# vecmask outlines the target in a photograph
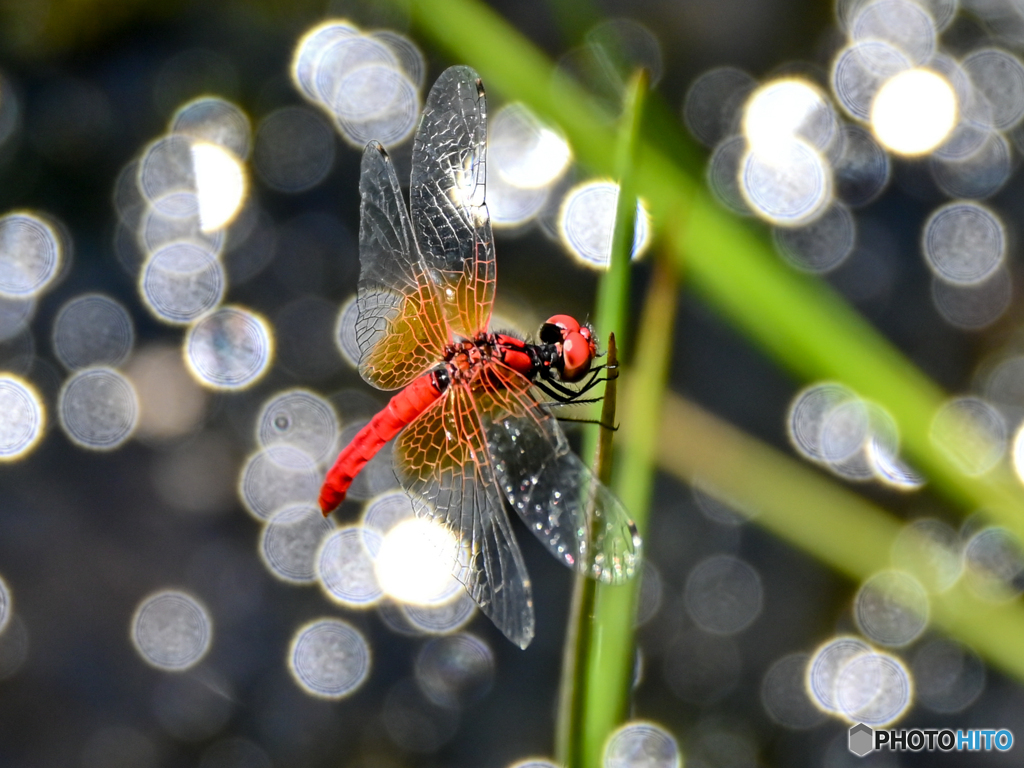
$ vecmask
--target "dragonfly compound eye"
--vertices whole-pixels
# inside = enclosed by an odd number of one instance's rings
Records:
[[[591,342],[578,331],[567,333],[562,345],[562,351],[563,365],[561,373],[561,379],[570,382],[578,381],[589,371],[594,352]]]
[[[542,343],[551,344],[563,341],[569,333],[580,331],[580,325],[573,317],[566,315],[554,315],[547,320],[541,327],[540,332],[540,339]]]

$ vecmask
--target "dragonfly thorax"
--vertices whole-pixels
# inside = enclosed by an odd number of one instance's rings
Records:
[[[444,359],[445,367],[452,381],[473,379],[479,372],[482,367],[494,358],[495,334],[481,333],[475,339],[456,341],[446,346]]]
[[[454,382],[471,382],[490,365],[496,362],[511,368],[531,381],[553,370],[560,370],[562,361],[560,345],[551,343],[533,344],[504,333],[482,332],[472,339],[455,341],[446,346],[443,364],[436,371],[444,370],[444,374],[437,382],[442,389]]]

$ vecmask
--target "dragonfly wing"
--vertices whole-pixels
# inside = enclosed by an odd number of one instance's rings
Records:
[[[556,557],[579,572],[605,582],[619,583],[632,577],[639,565],[642,545],[636,527],[619,499],[598,480],[571,448],[557,421],[532,395],[530,381],[511,369],[496,363],[491,371],[478,379],[474,393],[481,415],[495,476],[506,498],[526,524]]]
[[[358,312],[356,335],[361,354],[360,371],[365,380],[381,389],[402,388],[441,360],[449,335],[436,289],[429,281],[427,267],[418,252],[411,230],[408,213],[392,162],[379,142],[370,142],[363,152],[360,180],[361,203],[359,240],[361,268],[357,294]]]
[[[449,325],[456,334],[471,338],[488,327],[494,297],[496,273],[494,249],[489,215],[485,202],[486,99],[482,85],[475,71],[465,65],[447,69],[438,79],[427,97],[420,125],[414,140],[410,197],[415,237],[432,278],[441,289],[442,306]]]
[[[395,448],[395,467],[401,483],[412,498],[417,515],[441,524],[453,536],[452,550],[440,553],[451,565],[452,573],[466,588],[479,607],[510,640],[525,649],[534,635],[534,615],[530,581],[518,546],[514,539],[489,460],[482,428],[465,385],[450,386],[448,394],[407,427],[399,436]]]

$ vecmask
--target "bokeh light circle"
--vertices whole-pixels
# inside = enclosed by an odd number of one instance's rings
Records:
[[[607,268],[610,256],[619,188],[614,182],[592,181],[577,186],[567,194],[562,204],[559,227],[562,240],[566,247],[586,265]],[[648,239],[648,216],[642,204],[638,199],[633,240],[632,258],[639,256],[646,247]]]
[[[157,318],[168,323],[183,325],[191,323],[220,304],[226,290],[226,278],[222,264],[212,253],[198,244],[186,241],[177,241],[164,246],[152,254],[146,263],[141,274],[139,288],[146,305]]]
[[[123,363],[131,351],[134,341],[134,329],[131,317],[122,304],[102,294],[85,294],[66,302],[58,312],[53,329],[53,345],[56,356],[65,367],[72,370],[93,365],[103,365],[115,367]]]
[[[854,615],[858,626],[864,635],[878,644],[895,647],[907,645],[918,637],[925,629],[929,616],[929,604],[927,594],[919,582],[909,574],[894,570],[887,570],[877,573],[862,584],[854,600]]]
[[[138,188],[146,200],[167,216],[178,217],[198,214],[198,203],[195,172],[192,154],[193,140],[188,136],[173,134],[156,139],[144,151],[138,165]]]
[[[692,569],[686,581],[684,596],[687,611],[693,620],[705,631],[726,635],[737,633],[748,627],[759,615],[762,607],[763,593],[760,577],[755,569],[746,562],[731,555],[714,555],[704,560]]]
[[[822,439],[825,426],[831,412],[842,404],[856,399],[856,395],[842,384],[826,382],[809,386],[802,390],[793,398],[787,421],[789,437],[795,448],[805,457],[814,461],[825,461],[828,457]]]
[[[804,682],[810,658],[807,653],[791,653],[776,660],[767,671],[762,681],[761,692],[761,701],[766,711],[773,721],[787,728],[798,730],[810,729],[819,724],[824,718],[824,713],[814,705],[810,699]]]
[[[944,714],[961,712],[975,702],[983,691],[986,681],[986,668],[984,662],[970,649],[952,640],[944,638],[934,638],[916,647],[913,655],[911,667],[914,675],[916,699],[925,707],[932,711]]]
[[[905,54],[882,40],[865,40],[853,43],[839,52],[834,61],[832,72],[832,87],[838,101],[851,116],[860,120],[869,121],[873,100],[884,83],[900,72],[908,70],[911,65]]]
[[[308,390],[294,389],[278,393],[264,403],[257,418],[257,439],[261,445],[287,444],[300,449],[319,463],[335,459],[339,425],[337,415],[332,405],[324,398]]]
[[[362,148],[371,140],[376,140],[387,146],[393,146],[406,140],[412,133],[418,122],[420,108],[417,87],[401,71],[386,65],[367,65],[353,70],[345,75],[338,84],[335,100],[332,105],[340,132],[354,147]]]
[[[377,579],[373,556],[379,550],[382,538],[376,531],[358,526],[347,526],[335,530],[323,539],[317,557],[317,572],[319,582],[330,599],[348,607],[363,608],[377,604],[385,595]]]
[[[263,530],[260,539],[260,553],[268,569],[275,576],[283,581],[298,584],[312,583],[316,578],[316,556],[323,540],[335,527],[332,518],[325,517],[317,505],[299,504],[281,508],[274,513]]]
[[[558,180],[565,171],[571,159],[571,151],[565,139],[552,129],[547,127],[523,104],[514,103],[505,106],[489,119],[488,154],[488,184],[491,184],[491,174],[495,171],[511,186],[521,189],[536,189],[546,187]]]
[[[194,141],[190,147],[195,181],[200,227],[203,232],[213,232],[224,228],[232,222],[242,208],[248,192],[248,180],[244,166],[232,151],[218,144],[204,141]]]
[[[840,712],[853,722],[861,722],[874,727],[884,726],[900,718],[910,706],[913,696],[913,687],[910,673],[901,661],[895,657],[885,653],[867,652],[850,659],[840,670],[836,684],[836,699]]]
[[[945,522],[932,518],[919,518],[904,526],[893,542],[891,556],[895,566],[914,575],[928,591],[939,594],[951,587],[959,578],[963,570],[962,544],[958,532]]]
[[[422,648],[416,658],[414,669],[417,683],[423,693],[436,705],[450,709],[458,709],[475,703],[484,698],[492,686],[495,673],[495,661],[493,652],[487,644],[476,636],[466,633],[459,633],[429,640]]]
[[[19,377],[8,373],[1,373],[0,378],[0,462],[17,461],[28,455],[38,443],[44,432],[46,421],[46,412],[40,396],[31,384]]]
[[[840,266],[853,251],[856,237],[854,217],[846,206],[836,202],[814,222],[802,227],[777,227],[773,233],[776,249],[790,265],[802,271],[819,274],[830,272]]]
[[[963,61],[962,67],[970,79],[972,87],[991,107],[992,127],[1000,131],[1010,130],[1024,118],[1024,67],[1019,58],[1006,51],[996,48],[983,48],[972,51]]]
[[[15,211],[0,217],[0,295],[19,298],[37,295],[48,286],[60,271],[64,255],[60,236],[53,226],[38,215],[28,211]]]
[[[1024,575],[1024,550],[1019,539],[1010,531],[1002,527],[988,526],[974,533],[964,546],[964,566],[966,581],[974,593],[985,600],[998,603],[1016,599],[1024,589],[1021,582]]]
[[[181,106],[172,117],[170,123],[170,132],[186,135],[196,140],[208,142],[225,148],[239,158],[247,158],[251,148],[251,127],[247,115],[236,105],[222,98],[210,96],[205,96],[193,100]]]
[[[875,134],[881,144],[897,154],[912,156],[927,154],[944,142],[956,125],[958,118],[957,98],[952,86],[942,75],[929,69],[917,68],[902,71],[883,83],[871,103],[870,121]]]
[[[798,226],[811,222],[827,209],[832,199],[832,174],[825,158],[804,139],[796,138],[775,146],[770,153],[750,149],[741,163],[740,176],[740,189],[748,205],[761,218],[780,226]]]
[[[604,751],[603,768],[682,768],[682,756],[676,739],[665,728],[652,722],[638,721],[630,721],[619,727],[608,736]]]
[[[336,41],[357,36],[361,33],[355,26],[346,20],[330,19],[308,30],[299,41],[294,51],[291,69],[292,78],[298,88],[310,99],[317,99],[315,78],[319,61],[327,49]]]
[[[289,106],[277,110],[264,118],[257,129],[253,161],[260,178],[271,188],[288,193],[299,193],[313,188],[326,178],[334,164],[336,153],[336,140],[328,122],[315,111],[302,106]]]
[[[938,448],[967,476],[980,476],[991,470],[1003,457],[1007,448],[1007,427],[1004,418],[994,406],[981,398],[965,396],[950,399],[936,413],[931,423],[930,437],[934,445]]]
[[[930,168],[934,181],[949,197],[981,199],[991,197],[1004,186],[1012,174],[1014,161],[1009,141],[1001,134],[989,132],[981,137],[978,147],[972,151],[956,157],[944,157],[937,154],[930,159]]]
[[[811,654],[811,660],[807,667],[806,685],[812,701],[819,707],[828,712],[835,713],[839,712],[839,705],[836,699],[836,686],[841,671],[850,660],[871,651],[870,646],[860,638],[852,636],[839,636],[826,641]]]
[[[133,385],[124,375],[110,368],[102,367],[91,367],[76,372],[66,381],[59,394],[58,401],[58,412],[60,424],[67,435],[74,443],[86,449],[102,451],[115,449],[125,442],[133,433],[139,418],[139,401]]]
[[[398,523],[385,534],[375,561],[377,579],[386,595],[403,603],[426,604],[445,602],[457,594],[461,587],[451,574],[451,568],[457,564],[451,561],[452,555],[458,553],[460,544],[449,531],[440,525],[424,519],[416,518]]]
[[[397,489],[385,492],[369,500],[365,507],[362,522],[366,529],[374,531],[381,537],[385,535],[397,524],[415,517],[415,512],[410,496],[403,490]]]
[[[871,414],[867,403],[859,398],[851,398],[836,405],[827,412],[822,423],[820,443],[824,460],[834,466],[854,459],[863,455],[863,451],[871,435]]]
[[[1004,266],[998,269],[987,279],[979,283],[968,285],[957,285],[935,277],[932,281],[932,299],[936,309],[943,319],[950,324],[966,331],[978,331],[991,325],[1007,311],[1013,298],[1013,283],[1008,269]]]
[[[420,604],[406,603],[399,605],[404,618],[415,631],[421,633],[445,635],[463,628],[469,623],[476,614],[477,606],[466,590],[461,588],[453,588],[453,594],[442,593],[442,601],[429,604]]]
[[[273,338],[269,324],[256,313],[238,306],[225,306],[204,316],[191,326],[185,340],[185,358],[189,369],[200,383],[212,389],[242,389],[259,380],[269,367],[273,357]]]
[[[758,83],[748,72],[732,67],[725,66],[712,69],[700,75],[689,87],[683,105],[683,118],[687,127],[697,140],[706,146],[713,147],[738,128],[738,115],[743,104]]]
[[[389,29],[382,29],[369,32],[366,37],[382,43],[391,50],[400,68],[417,89],[422,88],[426,74],[426,65],[424,55],[414,43],[406,36]]]
[[[740,173],[747,154],[747,142],[743,136],[729,136],[719,143],[714,149],[709,159],[706,173],[707,183],[717,200],[724,206],[735,214],[748,217],[752,212],[741,190]]]
[[[276,444],[263,449],[251,455],[242,468],[239,481],[239,495],[246,509],[256,518],[264,521],[270,519],[276,511],[284,507],[302,503],[315,504],[322,480],[322,476],[314,460],[298,448],[285,444]]]
[[[181,591],[167,590],[150,595],[142,601],[136,610],[131,623],[131,636],[136,649],[145,661],[158,668],[169,671],[183,671],[196,665],[207,653],[212,643],[212,621],[206,608],[193,596]]]
[[[805,141],[820,151],[826,150],[835,140],[838,127],[837,121],[831,106],[817,88],[808,81],[797,78],[784,78],[768,82],[753,92],[745,105],[743,121],[743,134],[753,152],[768,156],[788,151],[787,145],[797,139]]]
[[[1006,254],[1006,239],[1005,228],[995,213],[986,207],[973,202],[957,201],[941,207],[931,215],[925,224],[922,239],[922,247],[927,263],[938,277],[955,284],[976,284],[991,276],[1002,263]]]
[[[7,627],[13,615],[13,599],[11,591],[5,580],[0,576],[0,634],[2,634]]]
[[[906,54],[913,63],[918,64],[928,61],[936,47],[936,24],[923,4],[909,0],[874,0],[863,5],[850,22],[850,37],[856,41],[884,41]]]
[[[354,368],[358,368],[361,357],[361,353],[356,336],[355,327],[359,312],[357,298],[355,294],[343,303],[339,311],[335,329],[335,338],[338,348],[346,362]]]
[[[301,627],[294,636],[288,655],[289,669],[294,679],[303,691],[317,697],[336,700],[344,698],[356,692],[366,680],[370,670],[371,658],[369,645],[365,637],[352,625],[339,619],[320,619]]]

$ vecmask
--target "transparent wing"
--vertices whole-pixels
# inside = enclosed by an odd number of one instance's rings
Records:
[[[440,554],[451,563],[452,573],[466,588],[479,607],[510,640],[525,649],[535,633],[531,586],[521,553],[514,539],[485,445],[483,431],[466,387],[456,384],[449,387],[448,394],[413,422],[399,435],[395,448],[395,469],[403,486],[412,498],[417,515],[437,522],[451,532],[454,542],[451,551]]]
[[[485,181],[486,103],[483,87],[475,71],[467,67],[451,67],[440,76],[429,93],[414,142],[410,199],[415,238],[435,284],[439,286],[444,315],[453,332],[470,339],[488,326],[494,297],[496,270],[490,219],[485,203]]]
[[[370,142],[363,152],[360,180],[360,273],[357,297],[358,312],[356,335],[361,354],[360,371],[366,381],[382,390],[402,388],[440,361],[449,336],[438,296],[428,278],[427,266],[420,257],[412,235],[408,214],[394,168],[387,154],[378,142]]]
[[[479,410],[496,479],[506,498],[526,524],[556,557],[577,571],[605,582],[619,583],[632,577],[640,564],[641,542],[636,527],[619,499],[595,478],[592,473],[570,447],[556,419],[532,397],[530,381],[515,371],[500,364],[495,364],[475,382],[473,394]]]

